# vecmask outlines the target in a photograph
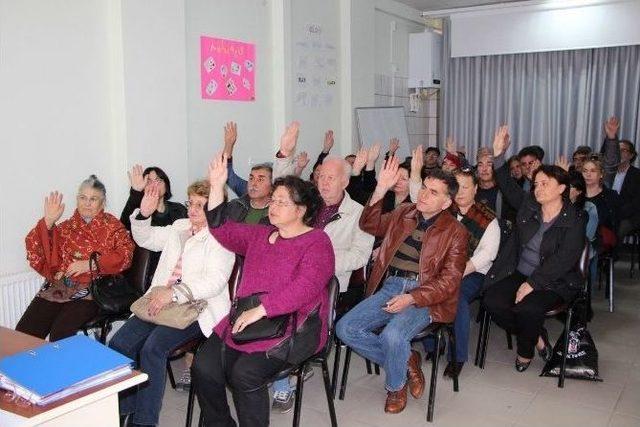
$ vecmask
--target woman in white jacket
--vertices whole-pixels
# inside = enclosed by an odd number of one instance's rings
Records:
[[[193,324],[182,330],[147,322],[133,316],[118,331],[110,342],[110,347],[134,360],[139,360],[139,369],[148,374],[149,380],[138,388],[123,392],[120,396],[120,416],[130,415],[128,426],[157,425],[166,382],[166,361],[171,351],[177,347],[196,338],[211,335],[214,326],[231,310],[227,284],[236,257],[219,244],[208,230],[205,212],[210,188],[208,181],[197,181],[188,187],[188,219],[180,219],[168,226],[151,226],[151,217],[157,205],[158,191],[154,186],[147,187],[140,207],[130,216],[132,236],[138,245],[153,251],[162,251],[150,288],[159,287],[164,290],[156,293],[150,304],[149,314],[155,315],[166,305],[174,301],[182,303],[187,301],[186,297],[172,288],[178,282],[189,287],[195,299],[207,299],[207,306]]]

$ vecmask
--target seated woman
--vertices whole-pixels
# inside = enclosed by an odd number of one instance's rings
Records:
[[[127,229],[131,230],[130,216],[136,208],[139,208],[143,197],[145,188],[150,184],[156,184],[159,195],[156,208],[151,217],[151,226],[164,226],[173,224],[178,219],[187,218],[187,210],[183,204],[170,201],[172,196],[170,182],[169,178],[163,170],[156,166],[148,167],[143,171],[142,166],[136,164],[128,174],[131,186],[129,197],[123,210],[120,219]]]
[[[89,260],[92,253],[98,252],[97,263],[101,274],[118,274],[130,266],[134,245],[122,223],[114,216],[104,212],[106,189],[94,174],[81,183],[78,191],[76,209],[71,217],[56,226],[66,207],[62,201],[62,194],[53,192],[44,200],[44,216],[26,236],[27,258],[32,268],[45,277],[46,282],[28,307],[17,325],[16,330],[42,338],[48,336],[51,342],[74,335],[82,325],[97,315],[99,308],[92,299],[89,290],[91,279]]]
[[[267,384],[286,364],[278,358],[277,351],[288,347],[291,326],[281,338],[259,340],[242,344],[235,343],[232,336],[265,317],[272,317],[296,312],[298,326],[317,313],[322,324],[321,329],[312,332],[319,335],[317,346],[310,351],[309,357],[325,344],[328,334],[326,322],[329,308],[327,285],[335,270],[335,260],[331,241],[325,232],[309,225],[321,203],[318,189],[297,177],[287,176],[276,179],[269,209],[270,226],[236,223],[225,219],[223,191],[227,176],[226,155],[216,157],[211,163],[209,175],[211,186],[208,217],[211,232],[224,247],[244,257],[243,272],[236,294],[240,298],[259,293],[261,304],[257,307],[242,313],[232,326],[227,316],[214,328],[214,332],[196,355],[192,371],[192,379],[206,425],[236,425],[231,416],[226,393],[226,383],[230,384],[240,426],[260,427],[269,425],[270,401]]]
[[[157,425],[165,388],[167,359],[171,351],[183,344],[199,337],[210,335],[214,326],[229,312],[230,302],[227,283],[234,264],[234,255],[222,247],[208,231],[205,212],[209,190],[208,181],[197,181],[188,187],[188,219],[182,219],[163,227],[151,225],[151,218],[161,196],[157,183],[147,187],[139,209],[135,210],[131,217],[132,232],[134,239],[141,247],[162,252],[150,289],[159,287],[164,291],[156,295],[149,305],[155,314],[172,301],[183,303],[187,301],[186,297],[171,287],[178,282],[188,286],[194,298],[207,300],[207,305],[196,321],[183,330],[147,322],[133,316],[119,329],[108,346],[135,360],[139,360],[139,369],[149,375],[149,380],[136,389],[126,391],[121,394],[120,411],[122,416],[132,414],[131,421],[136,425]]]
[[[598,237],[596,241],[595,248],[596,253],[600,254],[611,251],[617,243],[616,232],[618,225],[619,217],[620,199],[618,194],[614,191],[604,186],[604,171],[602,163],[596,159],[590,159],[583,163],[582,172],[586,185],[586,201],[592,203],[596,206],[598,215]]]
[[[455,176],[459,186],[455,199],[454,211],[458,220],[465,226],[470,236],[468,246],[468,259],[460,286],[460,290],[455,321],[455,349],[449,349],[448,363],[443,375],[453,378],[458,376],[464,364],[468,359],[468,346],[470,323],[470,314],[469,305],[480,293],[485,277],[497,255],[500,244],[501,232],[495,213],[483,203],[475,201],[478,185],[478,180],[475,174],[469,169],[456,171]],[[425,340],[425,349],[429,352],[433,351],[434,344],[433,339]]]
[[[533,174],[534,194],[522,190],[509,174],[508,167],[504,160],[504,153],[509,144],[507,127],[502,127],[496,134],[493,146],[498,184],[513,205],[518,207],[517,220],[512,233],[486,276],[483,305],[497,324],[506,330],[517,335],[517,357],[515,361],[515,370],[522,372],[527,369],[537,348],[540,356],[547,360],[551,357],[552,350],[543,326],[546,312],[561,303],[571,301],[583,282],[577,264],[584,248],[586,217],[583,210],[577,210],[569,200],[569,178],[567,172],[558,166],[542,165]]]

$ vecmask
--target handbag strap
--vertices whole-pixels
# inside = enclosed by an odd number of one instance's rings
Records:
[[[192,293],[191,289],[185,284],[181,282],[173,285],[173,288],[177,290],[179,292],[186,298],[187,298],[190,303],[194,302],[195,300]]]
[[[99,254],[96,250],[90,254],[89,261],[89,266],[91,279],[92,283],[96,277],[100,275],[100,270],[99,265],[97,261],[97,258]]]

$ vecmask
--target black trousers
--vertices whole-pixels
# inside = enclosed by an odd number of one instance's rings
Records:
[[[226,346],[222,352],[223,345],[221,340],[214,332],[196,353],[192,369],[192,383],[195,388],[198,401],[203,412],[205,426],[229,427],[237,425],[231,416],[226,393],[226,384],[230,385],[240,427],[253,427],[268,426],[270,413],[270,398],[268,390],[268,383],[283,367],[283,361],[266,357],[266,352],[247,353],[241,352]]]
[[[516,305],[515,298],[520,285],[526,281],[527,277],[516,271],[515,273],[496,283],[485,291],[483,299],[484,308],[489,312],[493,320],[502,328],[517,335],[517,352],[521,357],[529,359],[533,358],[536,343],[542,331],[546,312],[562,302],[560,295],[552,291],[546,290],[534,290]]]
[[[93,300],[80,299],[62,303],[52,302],[39,297],[35,297],[27,308],[16,326],[16,330],[24,333],[44,339],[48,334],[50,337],[49,341],[56,341],[76,334],[80,327],[95,317],[99,313],[99,308]]]

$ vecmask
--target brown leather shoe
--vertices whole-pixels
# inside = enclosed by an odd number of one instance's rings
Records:
[[[397,391],[388,391],[387,397],[385,405],[385,412],[387,413],[396,414],[401,412],[405,409],[407,402],[407,386],[406,384],[401,390]]]
[[[425,387],[425,380],[423,372],[421,368],[421,358],[419,352],[415,350],[412,350],[408,363],[408,381],[409,391],[414,398],[418,399],[422,397]]]

